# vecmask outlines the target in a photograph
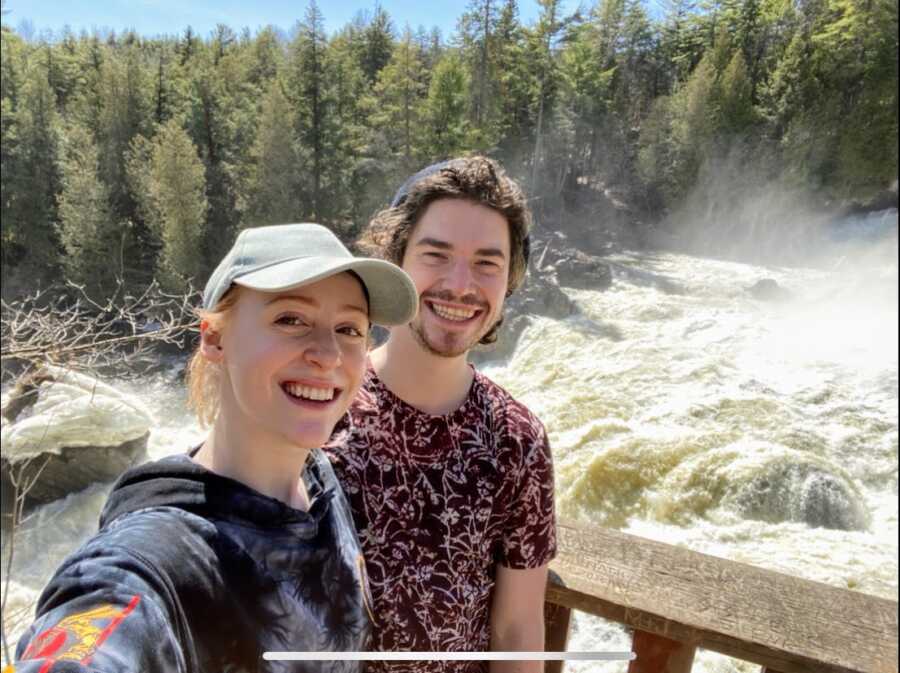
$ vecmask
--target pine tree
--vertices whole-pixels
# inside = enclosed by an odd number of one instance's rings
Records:
[[[59,152],[59,119],[54,92],[47,79],[46,61],[33,60],[26,68],[15,111],[10,108],[10,99],[4,99],[4,140],[11,143],[11,148],[4,147],[5,160],[3,186],[3,224],[2,240],[4,248],[3,262],[17,268],[21,278],[35,284],[54,279],[57,266],[59,243],[54,224],[57,218],[55,196],[59,188],[58,160]],[[4,278],[9,279],[11,270],[4,269]]]
[[[738,50],[733,55],[721,78],[719,89],[719,110],[718,131],[727,135],[743,134],[755,122],[755,115],[752,101],[753,93],[753,85],[745,64],[742,50]]]
[[[506,0],[500,10],[495,32],[497,85],[496,101],[498,106],[497,117],[498,155],[507,165],[518,166],[524,163],[523,157],[530,156],[531,150],[527,145],[533,130],[532,108],[538,84],[535,71],[531,66],[527,55],[529,50],[525,40],[525,32],[519,21],[517,0]]]
[[[535,125],[534,148],[532,155],[530,188],[533,193],[537,193],[537,189],[544,149],[544,128],[545,118],[552,109],[553,80],[555,79],[555,64],[553,52],[553,43],[563,26],[559,16],[559,0],[538,0],[542,10],[537,24],[532,32],[532,38],[537,54],[537,117]]]
[[[271,84],[262,101],[257,135],[250,152],[251,162],[246,190],[243,222],[245,226],[257,226],[269,224],[288,223],[299,219],[300,209],[296,190],[298,162],[293,135],[294,130],[293,111],[279,81],[275,80]]]
[[[423,154],[431,160],[447,158],[460,153],[465,148],[468,129],[466,93],[468,89],[466,73],[458,57],[453,54],[446,54],[437,65],[432,77],[425,107],[426,130],[424,136],[425,142],[422,148]]]
[[[315,0],[310,0],[304,21],[298,24],[297,35],[291,47],[291,59],[288,80],[293,106],[296,111],[296,136],[300,145],[300,174],[303,178],[300,184],[300,193],[303,212],[318,221],[322,207],[322,185],[325,161],[327,110],[326,49],[327,45],[324,30],[324,20]]]
[[[192,141],[178,121],[173,119],[160,127],[151,143],[137,141],[130,154],[129,172],[142,213],[159,242],[160,252],[157,263],[157,274],[165,285],[174,290],[183,290],[188,282],[198,283],[208,271],[201,252],[206,226],[207,203],[204,166]]]
[[[377,135],[379,148],[390,156],[398,167],[398,174],[408,173],[419,160],[414,160],[414,148],[423,106],[426,74],[421,60],[420,49],[414,40],[411,30],[407,27],[388,64],[381,72],[374,88],[376,102],[372,118],[373,129]]]
[[[490,144],[495,117],[497,83],[495,73],[495,36],[498,20],[498,9],[496,0],[470,0],[468,8],[459,21],[459,32],[462,43],[462,57],[467,67],[470,89],[470,121],[477,136],[474,142],[482,144]]]
[[[391,58],[394,42],[394,32],[393,23],[389,15],[380,4],[376,2],[374,13],[363,30],[363,53],[360,65],[369,83],[374,84],[380,71],[387,65]]]
[[[277,74],[283,62],[283,53],[276,34],[272,26],[267,26],[260,31],[252,42],[247,67],[247,77],[249,82],[256,87],[258,91],[263,92],[267,90],[270,82]]]
[[[198,151],[205,168],[206,195],[209,208],[206,219],[209,235],[205,242],[204,255],[212,259],[223,256],[240,223],[238,169],[253,138],[253,118],[258,102],[256,97],[243,95],[241,67],[230,46],[217,55],[217,46],[213,43],[194,54],[191,81],[190,112],[186,129]]]
[[[135,219],[135,205],[128,189],[125,162],[129,146],[136,135],[149,135],[152,110],[148,72],[144,67],[138,47],[131,45],[119,47],[115,56],[104,60],[101,67],[98,150],[100,158],[100,178],[108,186],[112,205],[117,217],[121,219]]]
[[[76,126],[68,129],[65,138],[61,170],[62,190],[58,197],[59,235],[63,250],[62,265],[67,279],[84,286],[88,295],[100,301],[111,295],[118,281],[124,280],[125,274],[124,252],[126,243],[127,229],[116,222],[110,206],[109,190],[99,178],[99,153],[90,130]]]

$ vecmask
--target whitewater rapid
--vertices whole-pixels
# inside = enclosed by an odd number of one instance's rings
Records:
[[[897,218],[895,210],[876,235],[852,235],[834,242],[827,257],[802,266],[771,267],[671,253],[622,253],[609,257],[614,280],[608,291],[567,290],[582,314],[562,321],[536,317],[507,363],[483,365],[486,372],[542,417],[554,448],[558,514],[797,576],[898,600],[898,439]],[[40,509],[19,534],[11,603],[24,613],[63,556],[92,532],[109,486],[98,486]],[[171,372],[146,383],[121,385],[148,405],[158,419],[149,441],[150,458],[183,450],[203,436],[184,406],[185,392]],[[623,628],[577,614],[569,650],[628,650],[631,642]],[[706,672],[757,671],[758,667],[701,651],[694,670]],[[755,299],[746,289],[763,278],[774,279],[790,296],[773,302]],[[626,671],[625,663],[568,663],[566,671]]]
[[[609,258],[616,280],[606,292],[569,291],[584,315],[563,321],[538,319],[528,328],[509,362],[486,371],[544,419],[554,450],[558,514],[761,567],[895,600],[898,595],[898,299],[896,211],[879,236],[835,243],[828,258],[806,267],[767,267],[667,253],[624,253]],[[621,628],[577,613],[569,650],[629,650],[630,638]],[[756,671],[759,667],[701,651],[694,671]],[[763,278],[774,279],[790,296],[776,301],[757,300],[746,290]],[[625,671],[626,664],[568,663],[566,671]]]

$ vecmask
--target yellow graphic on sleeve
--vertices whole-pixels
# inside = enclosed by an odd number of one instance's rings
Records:
[[[136,594],[125,608],[108,604],[65,617],[54,626],[42,632],[30,642],[22,659],[37,659],[46,658],[52,661],[73,660],[86,664],[101,645],[116,629],[124,618],[136,607],[141,599]]]
[[[15,669],[14,668],[12,664],[8,665],[3,669],[3,673],[15,673]]]

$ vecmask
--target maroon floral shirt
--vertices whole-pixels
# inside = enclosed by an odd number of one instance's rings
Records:
[[[350,410],[351,423],[339,427],[326,450],[350,503],[362,545],[373,600],[374,634],[373,651],[486,651],[490,649],[489,612],[497,562],[514,569],[536,568],[551,561],[556,551],[552,462],[546,432],[538,419],[500,387],[477,372],[468,397],[461,407],[447,416],[431,416],[407,404],[387,389],[370,367],[361,391]],[[377,663],[370,665],[369,671],[486,671],[485,662]]]

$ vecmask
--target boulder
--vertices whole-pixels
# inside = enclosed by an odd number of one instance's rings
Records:
[[[734,495],[734,500],[739,511],[747,518],[777,523],[785,521],[801,522],[813,527],[820,527],[843,530],[866,530],[870,521],[870,516],[862,497],[849,480],[838,474],[811,463],[789,463],[773,464],[748,483],[744,483]]]
[[[609,265],[598,258],[574,249],[568,249],[562,253],[552,265],[560,285],[576,289],[597,290],[604,290],[609,288],[612,282],[612,275]]]
[[[602,290],[608,289],[612,282],[612,274],[609,264],[600,258],[586,253],[572,246],[563,234],[556,232],[546,240],[536,242],[535,248],[539,253],[532,266],[533,270],[542,275],[553,274],[558,285],[575,289]]]
[[[510,317],[516,316],[535,315],[561,320],[579,312],[577,305],[565,292],[560,286],[556,276],[552,271],[537,271],[531,270],[522,286],[510,297],[505,301],[505,314]]]
[[[578,313],[579,309],[574,301],[570,299],[559,285],[554,274],[550,272],[541,272],[531,269],[523,285],[504,303],[504,322],[499,331],[497,342],[489,346],[479,346],[469,354],[469,361],[477,364],[489,361],[505,360],[514,352],[520,336],[533,321],[533,316],[543,316],[561,320]]]
[[[4,496],[2,508],[6,511],[13,492],[13,476],[21,483],[34,482],[28,490],[26,503],[30,505],[43,504],[82,489],[93,483],[114,480],[126,469],[144,459],[153,417],[141,402],[92,377],[55,367],[47,367],[20,383],[3,402],[2,425],[2,454],[0,466]]]
[[[754,299],[764,301],[783,301],[791,298],[791,293],[787,290],[779,285],[774,279],[769,278],[765,278],[758,281],[753,285],[745,289]]]

